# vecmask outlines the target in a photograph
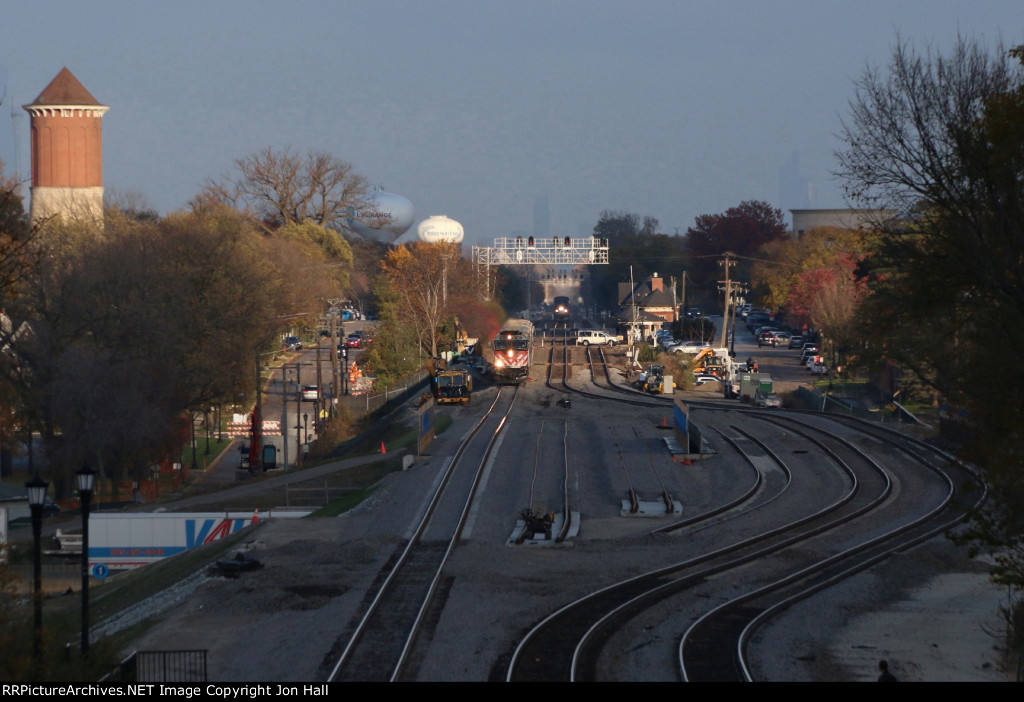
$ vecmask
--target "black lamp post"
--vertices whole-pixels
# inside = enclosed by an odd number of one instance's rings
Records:
[[[82,521],[82,549],[81,572],[82,593],[81,616],[81,653],[84,657],[88,653],[89,641],[89,600],[88,596],[89,576],[89,510],[94,489],[96,474],[94,470],[85,463],[76,473],[78,490],[81,501]]]
[[[308,417],[309,417],[308,413],[303,413],[304,437],[304,443],[308,444],[309,440],[308,435]]]
[[[42,654],[42,581],[41,536],[42,512],[48,489],[48,483],[35,474],[32,480],[25,483],[31,514],[31,522],[33,537],[33,596],[34,620],[33,660],[37,666],[41,666]]]

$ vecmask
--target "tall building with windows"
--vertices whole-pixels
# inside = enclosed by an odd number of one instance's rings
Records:
[[[69,220],[103,221],[102,136],[102,117],[109,107],[100,104],[65,66],[32,103],[22,107],[30,114],[31,146],[31,218],[34,224],[55,215]]]

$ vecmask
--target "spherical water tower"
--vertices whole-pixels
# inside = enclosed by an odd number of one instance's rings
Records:
[[[391,244],[406,232],[412,225],[414,218],[414,207],[410,200],[402,196],[380,191],[376,191],[365,196],[358,207],[353,210],[347,220],[348,227],[362,237]]]
[[[464,229],[460,223],[443,215],[433,215],[419,224],[417,229],[418,237],[421,241],[433,243],[440,242],[454,243],[458,244],[462,242],[464,237]]]

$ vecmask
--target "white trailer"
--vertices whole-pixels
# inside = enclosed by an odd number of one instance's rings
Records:
[[[253,511],[249,512],[168,513],[94,513],[89,515],[89,541],[88,550],[90,571],[94,577],[104,578],[110,571],[136,568],[226,537],[268,517]],[[302,517],[309,511],[274,511],[273,517]]]

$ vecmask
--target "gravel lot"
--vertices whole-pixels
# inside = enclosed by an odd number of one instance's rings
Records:
[[[432,448],[433,457],[405,472],[388,475],[374,494],[357,509],[339,518],[271,521],[254,530],[246,545],[265,567],[232,579],[203,573],[143,608],[148,617],[163,609],[158,621],[135,642],[136,649],[208,649],[210,678],[216,681],[311,681],[325,678],[369,587],[405,536],[439,469],[469,425],[471,412],[465,411]],[[1002,593],[988,584],[982,565],[963,558],[944,540],[938,539],[797,605],[775,621],[760,636],[771,645],[756,646],[755,669],[758,679],[795,681],[874,680],[878,658],[886,657],[900,680],[1005,680],[998,667],[997,610]],[[437,612],[433,635],[416,660],[419,680],[479,681],[497,678],[517,636],[558,605],[599,585],[664,561],[664,545],[644,535],[650,524],[618,518],[615,510],[586,517],[581,535],[571,548],[518,550],[503,546],[511,524],[509,514],[492,514],[484,498],[471,527],[471,537],[460,546],[450,567],[443,612]],[[559,417],[556,410],[527,405],[532,418]],[[492,475],[489,494],[506,489],[498,475]],[[643,665],[643,652],[637,652],[637,665]]]

